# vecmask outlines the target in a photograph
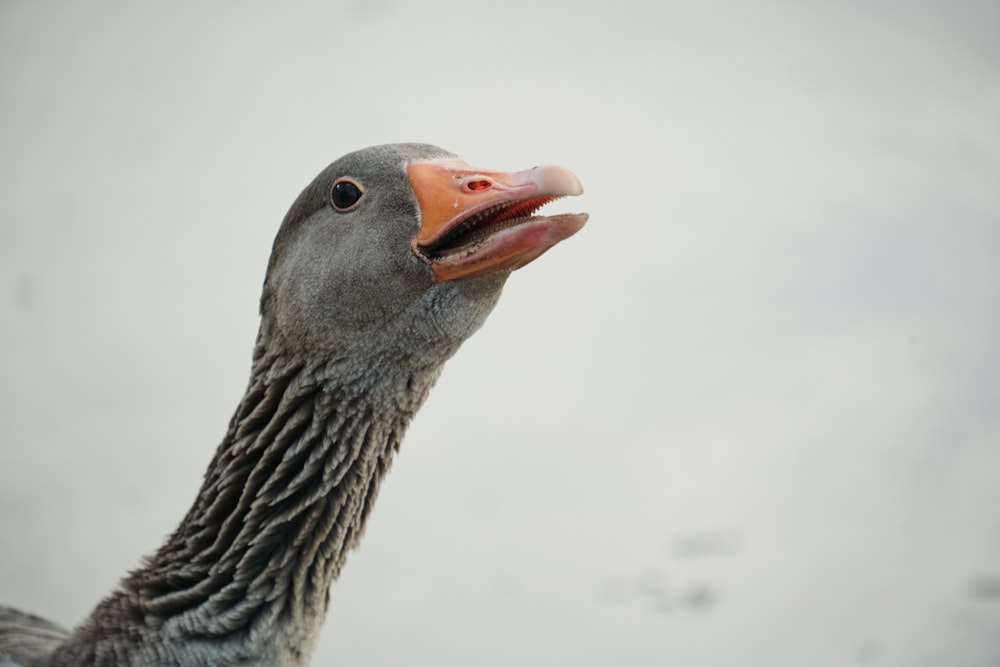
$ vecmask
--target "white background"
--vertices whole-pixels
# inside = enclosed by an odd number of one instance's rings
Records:
[[[0,12],[0,599],[71,626],[172,530],[189,505],[247,379],[259,291],[273,234],[291,201],[322,167],[345,152],[373,143],[420,141],[439,144],[480,167],[515,170],[555,162],[576,171],[588,192],[552,210],[588,210],[592,219],[580,234],[513,276],[491,321],[454,357],[405,441],[364,539],[333,591],[316,665],[904,665],[964,667],[1000,664],[1000,7],[996,2],[510,2],[87,3],[2,0]]]

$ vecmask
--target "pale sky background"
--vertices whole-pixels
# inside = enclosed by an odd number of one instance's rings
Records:
[[[345,152],[378,142],[435,142],[481,167],[515,169],[556,162],[576,171],[588,192],[553,208],[591,212],[585,230],[512,278],[492,319],[454,358],[413,426],[383,490],[366,537],[336,585],[315,665],[836,666],[849,665],[983,667],[1000,662],[1000,2],[541,2],[91,3],[0,0],[0,600],[73,626],[180,521],[247,382],[261,284],[273,234],[291,201],[321,168]]]

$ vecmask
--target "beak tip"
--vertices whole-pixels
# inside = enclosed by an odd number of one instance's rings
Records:
[[[534,180],[539,189],[550,192],[558,196],[575,196],[583,193],[583,187],[580,181],[574,173],[567,169],[556,165],[543,165],[535,168]]]

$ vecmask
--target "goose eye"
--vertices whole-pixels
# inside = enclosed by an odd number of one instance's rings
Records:
[[[331,201],[334,207],[339,211],[344,212],[354,207],[362,197],[363,191],[359,185],[350,179],[345,178],[341,178],[334,183],[331,189]]]

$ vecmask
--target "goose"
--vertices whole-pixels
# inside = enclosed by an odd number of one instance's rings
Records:
[[[427,144],[386,144],[349,153],[324,169],[298,196],[280,226],[267,267],[248,386],[211,461],[193,505],[164,544],[133,571],[72,632],[27,612],[0,606],[0,665],[29,667],[110,666],[306,666],[329,605],[329,586],[338,578],[350,550],[358,544],[381,484],[410,422],[449,359],[490,314],[509,275],[583,228],[587,213],[535,216],[537,209],[557,198],[581,194],[580,180],[564,167],[544,166],[517,172],[478,170],[445,150]]]

